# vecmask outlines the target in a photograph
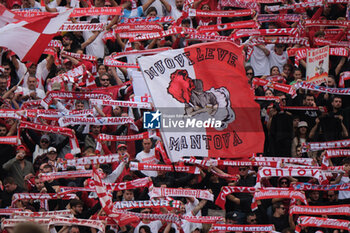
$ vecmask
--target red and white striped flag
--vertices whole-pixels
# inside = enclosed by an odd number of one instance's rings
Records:
[[[0,4],[0,28],[1,28],[10,23],[20,20],[24,18],[14,13],[7,9],[4,5]]]
[[[59,29],[68,18],[72,11],[73,10],[69,10],[60,14],[54,13],[50,15],[45,15],[41,16],[22,19],[18,21],[13,21],[0,29],[0,46],[6,47],[16,53],[22,61],[31,61],[36,63],[40,57],[42,53],[47,46],[51,40],[56,34]]]

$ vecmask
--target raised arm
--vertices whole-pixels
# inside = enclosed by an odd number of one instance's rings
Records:
[[[156,0],[149,0],[144,4],[142,6],[143,12],[147,11],[145,10]]]

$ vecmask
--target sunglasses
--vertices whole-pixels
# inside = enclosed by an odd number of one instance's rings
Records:
[[[43,143],[49,143],[49,141],[45,140],[40,141]]]
[[[328,195],[328,197],[334,197],[336,195],[332,194],[334,195]]]
[[[250,221],[252,222],[256,222],[258,220],[256,219],[251,219]]]
[[[250,72],[246,73],[246,75],[253,75],[253,73],[248,73]]]
[[[239,171],[243,171],[247,170],[247,168],[239,168]]]
[[[287,209],[284,207],[279,207],[280,209],[285,210]]]
[[[109,81],[109,79],[101,79],[101,81]]]
[[[284,181],[280,182],[280,184],[288,184],[288,182],[287,181]]]

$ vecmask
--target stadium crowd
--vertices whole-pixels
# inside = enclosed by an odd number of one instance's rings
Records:
[[[45,12],[62,12],[70,8],[122,7],[123,16],[103,15],[70,18],[73,23],[105,24],[105,30],[60,32],[54,39],[61,46],[52,46],[50,52],[44,52],[37,63],[28,62],[24,63],[9,48],[0,48],[0,81],[1,105],[0,132],[1,142],[0,147],[1,181],[0,200],[2,220],[26,218],[2,210],[11,208],[31,212],[70,210],[69,218],[103,220],[106,232],[132,232],[136,233],[179,232],[191,233],[208,232],[211,226],[210,222],[201,221],[201,216],[222,216],[218,223],[246,225],[272,224],[277,232],[289,233],[295,230],[298,214],[290,214],[291,205],[302,205],[301,201],[282,197],[253,200],[254,192],[232,192],[227,195],[223,209],[215,203],[224,186],[255,187],[260,166],[198,166],[198,172],[194,174],[176,171],[137,169],[131,169],[136,163],[165,165],[169,163],[162,152],[161,138],[154,135],[150,137],[144,136],[141,140],[111,141],[98,139],[100,134],[123,136],[134,135],[147,132],[143,127],[143,113],[148,110],[137,108],[91,104],[88,99],[77,94],[74,98],[50,95],[49,109],[46,113],[41,103],[51,91],[83,93],[87,91],[100,91],[111,93],[112,100],[135,100],[133,75],[138,67],[105,65],[114,53],[126,52],[119,60],[122,64],[137,64],[137,55],[128,52],[168,47],[174,49],[214,40],[230,40],[244,47],[246,59],[246,77],[260,107],[261,121],[265,135],[263,157],[294,158],[298,161],[313,161],[307,166],[342,166],[340,170],[329,172],[326,178],[328,184],[349,184],[350,166],[349,153],[343,157],[326,158],[325,147],[315,152],[306,148],[307,143],[345,140],[349,138],[350,122],[350,104],[349,93],[340,96],[330,90],[338,90],[340,82],[350,69],[348,54],[348,27],[336,25],[310,26],[305,25],[306,20],[340,21],[349,22],[349,1],[321,1],[322,5],[306,6],[301,2],[291,0],[279,1],[229,1],[225,4],[212,0],[185,1],[181,0],[143,0],[139,1],[113,0],[57,0],[40,2],[33,0],[0,0],[3,5],[17,13],[29,8]],[[141,213],[138,220],[122,225],[108,222],[101,198],[95,191],[89,190],[93,185],[92,174],[85,176],[73,171],[92,171],[92,164],[69,165],[70,160],[99,155],[104,156],[118,154],[118,161],[100,164],[95,167],[105,183],[120,183],[145,178],[151,186],[143,185],[111,192],[113,202],[154,200],[181,201],[178,206],[169,205],[160,207],[153,203],[150,208],[122,208],[131,212]],[[328,76],[320,85],[326,87],[326,91],[290,88],[297,93],[284,92],[274,86],[278,83],[287,87],[307,81],[306,76],[307,65],[306,56],[299,59],[289,51],[299,48],[318,48],[328,44],[320,45],[318,39],[328,41],[330,47],[343,48],[346,55],[330,54]],[[259,24],[259,29],[296,29],[295,34],[286,36],[308,38],[309,44],[300,44],[296,42],[275,43],[266,39],[266,43],[250,44],[255,35],[237,36],[240,28],[206,31],[199,36],[199,28],[224,23],[251,21]],[[130,23],[130,18],[153,20],[165,30],[180,26],[182,31],[198,29],[194,36],[181,32],[165,37],[129,42],[125,32],[115,30],[118,26]],[[302,191],[309,206],[350,205],[350,189],[326,190],[321,185],[319,190]],[[109,125],[75,124],[65,126],[72,134],[64,133],[58,123],[63,116],[131,117],[134,123]],[[214,200],[209,200],[192,197],[150,197],[151,189],[156,188],[185,188],[207,190],[214,195]],[[316,177],[294,176],[265,176],[259,181],[262,187],[292,188],[301,183],[320,184]],[[97,226],[71,223],[60,225],[50,225],[50,232],[80,233],[102,231]],[[191,9],[206,11],[226,11],[250,9],[252,14],[241,17],[219,17],[189,16]],[[183,220],[178,224],[159,218],[146,218],[152,214],[167,215],[171,213],[180,216],[198,216],[197,221]],[[342,233],[348,230],[320,227],[302,227],[300,231],[310,233],[319,232]],[[59,194],[55,198],[41,199],[27,195],[21,197],[18,193]],[[322,217],[350,221],[348,213]],[[284,5],[296,7],[271,11],[267,6]],[[2,232],[13,232],[13,225],[3,225]],[[268,84],[260,85],[254,80],[267,80]],[[66,171],[70,175],[63,177],[54,175]],[[350,81],[344,80],[344,88],[350,87]],[[161,20],[170,15],[174,21]],[[72,146],[72,138],[76,138],[77,146]],[[71,73],[72,69],[80,74],[76,77]],[[72,153],[72,149],[80,149],[81,153]],[[76,194],[71,200],[66,194]],[[16,110],[13,116],[9,109]],[[251,208],[252,203],[256,204],[257,208]],[[278,37],[285,34],[271,34]],[[182,161],[178,166],[185,166]]]

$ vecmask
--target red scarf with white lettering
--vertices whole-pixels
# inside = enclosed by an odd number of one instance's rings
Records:
[[[28,129],[45,132],[50,133],[55,133],[60,134],[66,136],[68,136],[70,141],[71,152],[72,154],[76,154],[80,153],[80,151],[79,144],[75,135],[72,130],[73,129],[59,127],[55,126],[43,125],[33,123],[25,121],[21,121],[18,131],[18,135],[20,138],[21,130],[22,129]]]
[[[296,182],[298,183],[292,184],[292,188],[295,190],[310,190],[327,191],[350,191],[350,185],[349,183],[339,184],[321,185],[306,183],[300,183]]]
[[[65,171],[59,172],[41,173],[39,176],[42,181],[46,181],[56,179],[68,178],[73,177],[91,177],[92,173],[92,170],[79,170],[77,171]]]
[[[241,193],[255,193],[256,190],[255,187],[248,187],[230,186],[223,186],[215,202],[215,204],[223,209],[225,209],[226,200],[226,196],[232,193],[238,192]]]
[[[16,218],[22,217],[39,218],[49,218],[57,216],[60,216],[73,217],[71,210],[57,210],[59,211],[55,211],[37,212],[20,211],[16,211],[13,213],[13,217]]]
[[[350,72],[348,71],[344,71],[346,72],[341,73],[339,81],[339,86],[340,88],[344,88],[345,86],[345,82],[346,80],[350,80]]]
[[[345,139],[343,140],[332,141],[322,142],[309,142],[305,144],[302,145],[302,152],[317,151],[335,148],[342,148],[349,147],[350,145],[350,139]]]
[[[44,200],[61,199],[66,200],[73,199],[77,198],[75,194],[63,193],[16,193],[13,195],[12,202],[11,206],[12,205],[19,200]]]
[[[348,149],[332,149],[330,150],[326,150],[326,157],[329,158],[342,157],[346,157],[350,156],[350,150]]]
[[[305,227],[328,228],[333,228],[338,229],[349,230],[349,227],[350,221],[338,219],[333,219],[317,217],[304,216],[300,216],[297,221],[298,225],[297,224],[295,231],[300,233],[301,227]]]
[[[294,96],[296,95],[296,91],[293,87],[292,85],[283,84],[266,80],[258,78],[254,78],[253,81],[253,85],[263,86],[265,88],[270,88],[286,93],[291,95]]]
[[[152,200],[136,201],[118,201],[113,203],[114,208],[118,209],[123,210],[138,208],[160,208],[164,207],[168,209],[180,208],[181,203],[182,202],[174,200],[176,201],[170,200],[172,201],[166,200],[154,200],[150,199]]]
[[[169,196],[174,197],[193,197],[201,199],[205,199],[208,200],[213,201],[214,197],[214,195],[207,190],[193,189],[187,189],[167,188],[163,188],[153,187],[153,188],[149,193],[150,198],[161,197],[165,197]]]
[[[289,213],[293,215],[293,214],[302,215],[332,215],[330,216],[337,215],[341,215],[350,216],[350,206],[348,205],[343,205],[323,206],[295,206],[297,205],[290,207]]]
[[[194,174],[200,174],[200,169],[199,171],[198,167],[190,166],[181,166],[179,165],[175,166],[171,165],[151,164],[146,163],[130,162],[129,166],[131,171],[143,171],[141,170],[148,171],[174,171],[174,167],[176,172],[182,172]]]
[[[209,232],[216,232],[220,231],[227,232],[237,231],[240,232],[273,232],[275,228],[274,229],[274,225],[270,224],[271,225],[247,225],[229,224],[213,224]]]

